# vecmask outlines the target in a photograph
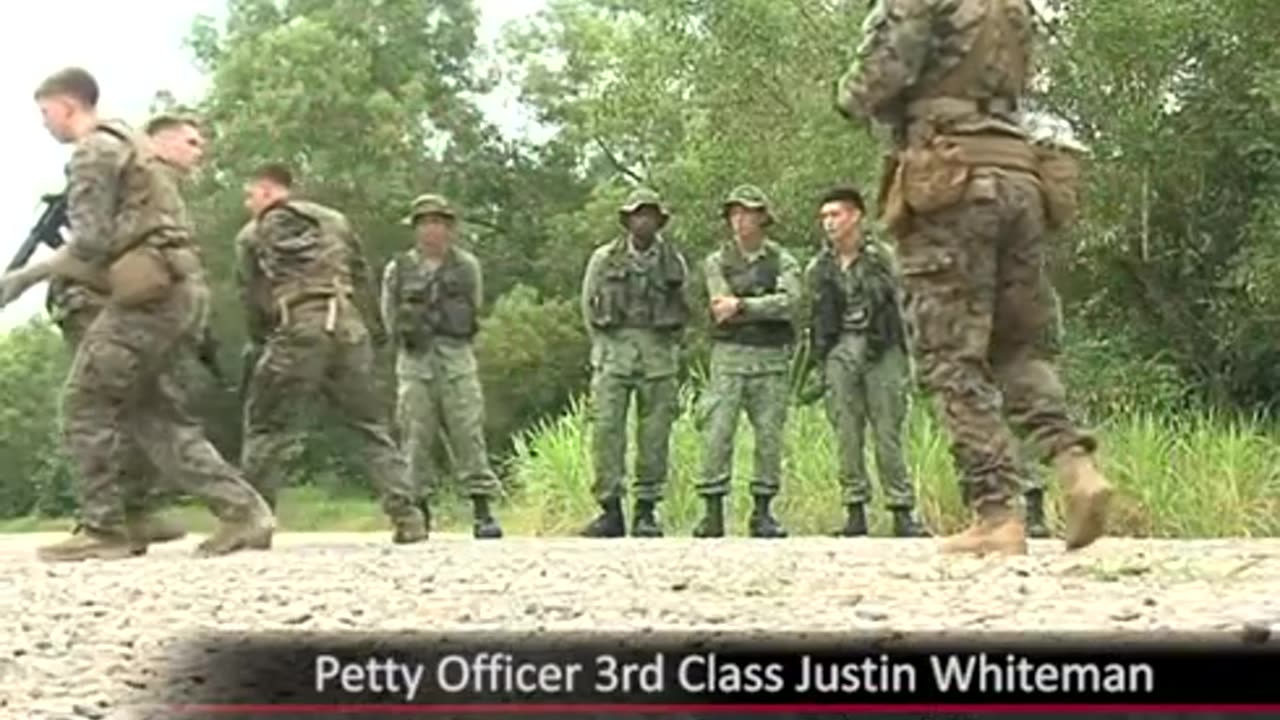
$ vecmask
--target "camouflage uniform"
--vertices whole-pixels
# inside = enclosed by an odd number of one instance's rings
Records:
[[[442,263],[427,259],[416,246],[393,259],[385,267],[382,284],[382,314],[389,336],[397,339],[397,419],[401,441],[408,458],[409,483],[424,488],[423,510],[429,513],[429,502],[439,480],[431,475],[430,448],[443,428],[459,474],[464,478],[475,507],[473,535],[478,538],[501,538],[501,529],[489,510],[489,500],[500,493],[500,484],[488,461],[484,429],[484,400],[472,344],[478,329],[478,315],[483,299],[483,272],[477,257],[461,248],[450,246]],[[422,216],[437,215],[456,223],[457,215],[444,197],[426,194],[414,200],[404,223],[413,227]]]
[[[667,480],[671,428],[678,414],[678,366],[683,333],[689,319],[687,264],[682,254],[660,234],[644,249],[627,233],[595,249],[584,273],[581,300],[583,317],[592,342],[593,446],[594,484],[592,493],[605,511],[583,531],[589,537],[617,537],[626,533],[620,499],[625,495],[627,434],[627,421],[632,397],[636,404],[638,420],[636,439],[634,536],[658,537],[663,534],[654,512]],[[630,215],[645,206],[656,208],[662,215],[660,231],[670,217],[656,193],[644,188],[633,191],[618,211],[624,228]]]
[[[199,424],[186,413],[173,373],[177,351],[205,316],[209,293],[183,201],[168,171],[150,154],[144,141],[122,124],[101,124],[77,145],[69,170],[68,215],[72,240],[66,248],[73,258],[94,267],[111,268],[111,298],[83,333],[69,374],[63,408],[66,442],[77,463],[81,486],[81,531],[64,542],[40,549],[43,560],[124,557],[138,549],[122,532],[123,510],[121,482],[129,446],[134,444],[163,475],[206,502],[222,522],[219,530],[199,547],[202,554],[219,554],[269,544],[274,521],[264,502],[208,442]]]
[[[754,477],[750,491],[756,501],[748,532],[754,537],[785,537],[786,533],[769,512],[770,503],[780,490],[784,450],[784,434],[789,402],[789,370],[802,291],[799,265],[791,253],[767,237],[759,249],[747,255],[735,240],[726,242],[703,261],[709,297],[732,296],[742,299],[742,311],[722,324],[713,323],[710,377],[700,414],[705,430],[702,476],[696,491],[705,498],[708,512],[694,532],[697,537],[723,536],[723,497],[729,492],[736,432],[740,414],[744,411],[753,428],[755,444]],[[768,199],[760,189],[746,184],[732,190],[723,206],[725,216],[735,204],[768,212]]]
[[[387,407],[377,388],[370,321],[374,343],[385,339],[361,243],[343,214],[315,203],[286,199],[264,209],[238,235],[239,281],[251,332],[262,345],[246,393],[242,463],[246,475],[273,507],[280,487],[279,459],[293,439],[292,416],[304,399],[321,395],[338,408],[363,441],[367,463],[384,511],[395,525],[394,542],[415,542],[426,538],[425,518],[416,503],[404,460],[390,432]]]
[[[889,250],[864,232],[861,247],[848,267],[841,268],[839,254],[830,243],[809,263],[805,274],[810,310],[811,361],[821,367],[827,414],[836,438],[841,468],[842,499],[847,509],[847,522],[840,534],[849,537],[867,534],[865,506],[872,495],[865,462],[864,433],[869,422],[874,434],[877,470],[893,517],[895,534],[902,537],[922,536],[923,531],[913,513],[916,497],[904,456],[903,436],[909,405],[910,368],[901,313],[900,285]]]
[[[1103,532],[1111,488],[1092,463],[1096,442],[1069,418],[1063,388],[1052,365],[1034,353],[1052,316],[1043,274],[1044,236],[1055,219],[1056,186],[1046,186],[1041,157],[1022,128],[1016,111],[1026,84],[1032,44],[1032,14],[1026,0],[880,0],[869,14],[854,68],[841,81],[837,106],[849,118],[876,120],[891,127],[895,146],[881,195],[881,214],[897,240],[923,383],[931,391],[952,438],[952,453],[978,519],[968,531],[942,542],[943,551],[1025,553],[1025,526],[1009,505],[1022,486],[1014,439],[1001,411],[1024,432],[1039,459],[1053,460],[1068,492],[1067,548],[1086,546]]]

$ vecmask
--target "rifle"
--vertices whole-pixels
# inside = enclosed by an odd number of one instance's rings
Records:
[[[67,225],[67,201],[66,192],[46,194],[41,198],[45,208],[5,271],[10,272],[24,267],[30,259],[39,245],[43,244],[55,250],[65,244],[60,230]]]

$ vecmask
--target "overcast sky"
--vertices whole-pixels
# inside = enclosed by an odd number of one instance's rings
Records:
[[[62,189],[62,170],[71,150],[54,142],[41,125],[39,112],[30,96],[36,85],[51,72],[68,65],[82,65],[95,74],[102,88],[101,112],[138,124],[143,121],[156,89],[169,89],[181,103],[196,101],[206,86],[183,43],[194,17],[201,13],[223,18],[226,0],[127,0],[127,4],[97,0],[60,0],[53,2],[0,5],[0,44],[10,59],[0,71],[0,97],[7,112],[0,114],[0,155],[5,161],[0,181],[0,269],[6,266],[38,215],[40,194]],[[477,0],[482,13],[481,44],[493,42],[504,23],[529,15],[545,5],[545,0]],[[508,90],[482,103],[491,118],[509,132],[521,132],[528,124]],[[20,300],[0,312],[0,329],[7,329],[43,311],[44,286],[30,289]],[[109,29],[128,28],[124,39]]]

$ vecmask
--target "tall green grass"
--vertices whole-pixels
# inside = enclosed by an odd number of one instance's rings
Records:
[[[1113,534],[1138,537],[1233,537],[1266,536],[1280,534],[1280,449],[1271,428],[1246,419],[1235,419],[1213,412],[1189,412],[1170,416],[1132,409],[1116,411],[1098,427],[1101,466],[1118,488],[1111,530]],[[511,510],[522,516],[521,525],[538,534],[572,534],[599,512],[591,492],[592,481],[589,400],[578,399],[564,415],[535,427],[518,437],[510,467],[515,487]],[[793,535],[832,534],[843,522],[834,437],[820,405],[792,407],[787,428],[783,489],[775,505],[778,516]],[[945,435],[935,421],[931,409],[917,399],[909,416],[906,443],[907,461],[917,488],[919,512],[933,532],[951,532],[967,524]],[[687,387],[682,393],[682,412],[673,429],[669,483],[660,511],[668,534],[689,534],[701,516],[702,504],[693,489],[700,472],[701,438],[693,423],[693,394]],[[731,534],[744,534],[750,506],[747,485],[751,473],[753,437],[746,419],[740,422],[729,511]],[[876,498],[871,520],[873,534],[887,534],[890,519],[883,507],[868,431],[868,463]],[[1060,494],[1051,469],[1040,469],[1048,483],[1048,515],[1051,526],[1060,531]],[[635,454],[629,437],[629,458]]]

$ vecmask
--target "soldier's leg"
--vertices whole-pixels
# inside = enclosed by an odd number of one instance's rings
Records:
[[[662,499],[669,472],[670,435],[678,410],[678,380],[673,376],[650,379],[640,382],[637,400],[638,430],[636,464],[636,507],[632,535],[640,537],[662,537],[662,531],[654,512],[655,505]]]
[[[1005,183],[1011,205],[1021,210],[1000,251],[1000,289],[998,293],[990,360],[1004,394],[1010,421],[1021,430],[1038,460],[1054,462],[1064,484],[1067,512],[1065,537],[1069,550],[1090,544],[1104,532],[1107,508],[1113,490],[1091,461],[1097,441],[1078,427],[1068,413],[1065,390],[1053,366],[1042,352],[1054,315],[1053,298],[1047,294],[1048,283],[1044,277],[1044,225],[1039,188],[1029,181],[1011,179]]]
[[[436,467],[431,456],[432,448],[440,428],[439,404],[430,378],[403,376],[397,379],[395,418],[400,442],[406,461],[407,483],[417,490],[417,496],[427,507],[439,489],[440,482],[435,471]]]
[[[842,504],[847,508],[847,520],[839,534],[846,537],[862,536],[868,533],[865,506],[870,499],[870,489],[865,462],[864,443],[864,430],[866,422],[866,407],[859,369],[834,351],[826,360],[827,391],[824,397],[826,414],[833,430],[839,462]]]
[[[627,433],[627,420],[633,384],[631,379],[609,373],[597,367],[592,380],[592,437],[594,478],[592,492],[603,511],[583,529],[581,534],[587,537],[621,537],[625,535],[625,521],[621,505],[625,490]]]
[[[968,497],[978,519],[968,531],[943,541],[943,552],[1027,552],[1021,517],[1015,517],[1010,504],[1021,488],[1012,435],[1005,424],[1001,396],[993,377],[988,359],[997,284],[996,245],[1004,227],[1008,206],[997,198],[995,180],[989,175],[978,175],[969,183],[968,196],[953,207],[914,219],[911,231],[898,244],[922,384],[930,391],[951,440],[951,452],[962,482],[970,484]]]
[[[415,500],[417,494],[407,474],[407,463],[391,434],[384,399],[378,391],[374,373],[374,354],[371,345],[367,342],[335,343],[335,363],[331,367],[324,387],[328,399],[338,407],[347,423],[361,438],[371,479],[379,495],[382,508],[395,526],[393,540],[398,543],[418,542],[426,538],[427,532],[424,516]]]
[[[898,350],[890,350],[869,366],[863,378],[864,389],[869,409],[869,421],[874,435],[877,473],[886,498],[886,504],[894,518],[894,534],[900,537],[921,537],[927,535],[915,515],[916,495],[905,458],[904,439],[910,400],[908,363],[905,354]]]
[[[502,536],[501,528],[491,513],[490,504],[502,491],[501,485],[489,462],[484,425],[484,399],[481,385],[476,374],[464,374],[453,378],[436,380],[441,388],[440,399],[445,429],[457,472],[473,502],[473,536],[479,539],[496,539]]]
[[[789,392],[788,377],[784,372],[749,376],[744,400],[747,417],[753,428],[755,442],[754,465],[754,480],[751,485],[754,507],[750,522],[749,531],[751,536],[763,538],[784,538],[787,534],[771,513],[770,505],[780,490],[784,453],[786,423],[789,407]]]
[[[730,489],[733,466],[735,437],[745,389],[745,377],[724,372],[713,363],[710,380],[702,398],[699,413],[704,435],[701,479],[696,486],[696,492],[706,500],[706,513],[694,531],[695,537],[720,537],[724,535],[723,500]]]
[[[281,335],[267,341],[255,365],[249,383],[243,416],[242,446],[240,467],[247,480],[275,511],[287,452],[296,445],[299,438],[297,416],[302,404],[314,396],[324,373],[327,356],[326,348],[304,343],[296,345]]]

